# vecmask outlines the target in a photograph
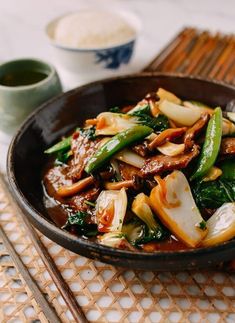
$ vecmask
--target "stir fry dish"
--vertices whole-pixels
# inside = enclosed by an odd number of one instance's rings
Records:
[[[184,101],[165,89],[160,88],[155,92],[149,94],[134,106],[116,107],[101,113],[94,118],[86,120],[84,126],[75,129],[73,133],[45,151],[48,156],[48,162],[43,174],[44,203],[49,215],[57,225],[75,235],[95,241],[103,245],[133,251],[157,252],[163,250],[179,250],[192,248],[213,246],[235,238],[235,101],[230,101],[224,111],[219,107],[210,107],[197,101]]]

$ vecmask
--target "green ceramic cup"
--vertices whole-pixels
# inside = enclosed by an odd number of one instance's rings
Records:
[[[0,64],[0,130],[9,134],[13,134],[14,132],[30,113],[44,102],[62,92],[62,88],[60,80],[56,71],[53,66],[40,60],[32,59],[20,59],[11,61]]]

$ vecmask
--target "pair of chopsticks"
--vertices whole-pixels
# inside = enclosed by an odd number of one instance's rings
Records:
[[[41,241],[38,235],[31,225],[29,221],[16,204],[11,195],[9,191],[8,186],[2,174],[0,174],[0,184],[3,188],[6,195],[14,209],[17,215],[23,223],[27,229],[27,233],[31,239],[34,246],[41,258],[47,270],[51,276],[55,284],[77,323],[89,323],[85,316],[81,308],[78,304],[69,287],[63,278],[61,274],[47,250]],[[22,261],[0,224],[0,236],[16,267],[25,281],[29,287],[49,322],[54,323],[61,321],[52,305],[48,301]]]

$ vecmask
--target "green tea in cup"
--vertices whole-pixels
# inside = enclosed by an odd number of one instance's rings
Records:
[[[7,62],[0,65],[0,129],[7,133],[12,134],[27,116],[27,115],[44,102],[62,92],[61,84],[57,73],[53,66],[40,60],[32,59],[20,59],[13,61]]]
[[[48,77],[48,73],[47,75],[46,72],[29,70],[25,69],[27,70],[18,71],[14,73],[15,72],[10,72],[2,76],[0,80],[0,85],[2,85],[12,87],[18,86],[29,85],[37,83]]]

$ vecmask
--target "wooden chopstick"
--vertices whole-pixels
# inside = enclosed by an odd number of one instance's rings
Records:
[[[57,315],[56,311],[54,309],[48,301],[31,275],[18,254],[15,250],[12,244],[5,233],[2,227],[0,225],[0,236],[3,242],[17,269],[30,289],[34,297],[44,313],[49,322],[53,323],[60,322],[62,322],[61,321]]]
[[[17,216],[19,216],[22,221],[27,229],[27,233],[31,239],[34,246],[42,260],[45,266],[52,278],[60,293],[72,314],[76,322],[81,323],[89,323],[85,316],[81,308],[78,304],[68,285],[64,280],[60,272],[54,262],[49,253],[41,241],[38,235],[32,226],[27,218],[16,204],[12,197],[10,193],[6,182],[2,175],[0,175],[0,182],[3,187],[5,192],[16,212]],[[27,279],[25,283],[28,283]],[[44,307],[41,308],[44,309]]]

